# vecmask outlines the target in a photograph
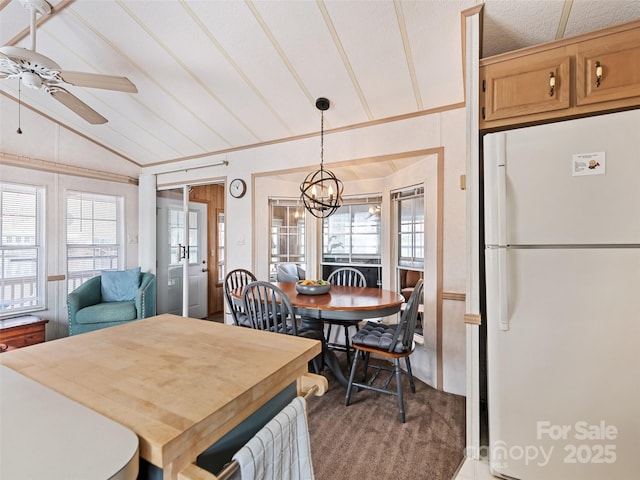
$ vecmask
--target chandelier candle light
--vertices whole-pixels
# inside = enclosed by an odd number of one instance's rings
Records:
[[[328,109],[330,104],[329,100],[321,97],[316,100],[316,106],[321,112],[321,158],[320,169],[309,174],[300,186],[302,200],[306,209],[313,215],[318,218],[326,218],[333,214],[342,204],[343,185],[333,172],[324,169],[323,165],[324,147],[323,141],[324,125],[324,111]]]

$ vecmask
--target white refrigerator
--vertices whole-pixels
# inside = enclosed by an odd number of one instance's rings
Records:
[[[489,134],[484,137],[485,232],[488,412],[489,436],[488,454],[493,475],[524,480],[631,480],[640,478],[640,110],[636,110]]]

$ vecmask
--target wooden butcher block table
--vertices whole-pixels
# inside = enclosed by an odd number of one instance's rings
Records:
[[[319,341],[164,314],[130,323],[6,352],[0,355],[0,363],[96,411],[130,429],[138,435],[141,458],[162,469],[164,479],[176,479],[181,470],[192,470],[197,456],[276,395],[306,373],[308,362],[322,351]]]

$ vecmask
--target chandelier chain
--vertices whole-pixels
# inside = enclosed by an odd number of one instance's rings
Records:
[[[321,165],[320,163],[321,170],[323,170],[323,166],[324,148],[323,140],[324,122],[324,111],[321,111]]]

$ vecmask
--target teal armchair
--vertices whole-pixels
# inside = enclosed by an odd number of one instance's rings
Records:
[[[68,294],[67,305],[68,303],[69,335],[74,335],[121,324],[134,320],[150,317],[156,315],[156,276],[151,273],[141,273],[140,285],[134,300],[118,302],[103,302],[101,288],[101,276],[93,277]]]

